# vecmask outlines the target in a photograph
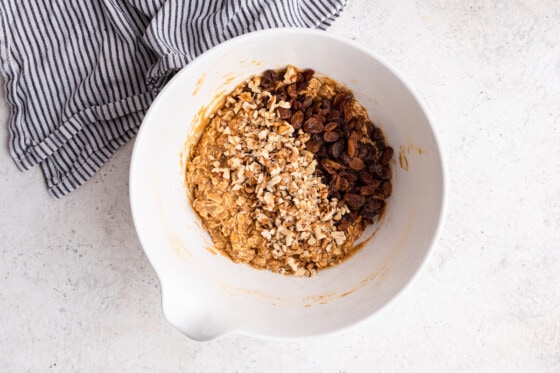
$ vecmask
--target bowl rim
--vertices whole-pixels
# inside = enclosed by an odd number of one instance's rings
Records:
[[[131,156],[129,175],[129,201],[134,228],[142,248],[160,283],[162,298],[161,302],[164,313],[163,295],[164,291],[161,272],[162,268],[158,268],[154,258],[144,244],[138,221],[138,212],[135,201],[136,197],[134,177],[136,171],[138,154],[142,145],[143,134],[152,115],[164,95],[163,93],[184,75],[188,73],[198,61],[227,48],[231,45],[265,35],[275,36],[285,34],[309,35],[333,40],[359,50],[374,59],[396,77],[410,93],[426,117],[430,129],[434,138],[439,161],[438,166],[442,174],[441,186],[442,190],[441,199],[434,232],[429,243],[425,254],[417,267],[401,288],[396,291],[387,301],[376,310],[364,317],[351,322],[344,326],[330,331],[323,331],[301,336],[285,336],[271,335],[234,328],[204,340],[209,341],[224,338],[231,335],[241,335],[270,340],[283,341],[298,341],[347,332],[385,311],[400,298],[425,269],[429,258],[432,254],[441,236],[447,210],[448,198],[448,180],[444,149],[433,118],[426,105],[418,93],[404,76],[390,63],[373,50],[357,41],[329,31],[303,28],[283,27],[250,32],[227,40],[209,49],[198,56],[178,71],[161,89],[145,114],[135,140]],[[185,333],[170,321],[166,316],[167,321],[173,326],[191,339],[195,339]]]

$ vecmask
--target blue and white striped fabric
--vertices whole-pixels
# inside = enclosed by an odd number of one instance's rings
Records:
[[[87,181],[117,149],[135,135],[147,108],[159,91],[176,71],[213,46],[232,37],[259,29],[290,26],[326,29],[344,8],[346,0],[100,0],[52,0],[36,1],[2,0],[0,4],[0,70],[4,76],[6,97],[11,109],[9,126],[11,155],[22,170],[41,164],[50,194],[57,198],[66,195]]]

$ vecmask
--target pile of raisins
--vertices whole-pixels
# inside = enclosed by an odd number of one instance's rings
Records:
[[[288,121],[296,130],[301,129],[312,137],[306,144],[306,149],[315,154],[318,164],[316,172],[328,187],[330,198],[336,198],[342,203],[346,203],[350,211],[338,223],[338,230],[344,230],[360,217],[368,224],[372,224],[376,216],[380,215],[385,207],[385,201],[392,193],[391,177],[392,173],[389,163],[393,156],[393,149],[386,145],[383,132],[363,116],[354,114],[353,106],[354,98],[352,92],[342,89],[336,92],[332,99],[308,96],[300,92],[306,89],[315,72],[310,69],[297,72],[297,81],[287,86],[278,84],[286,71],[265,71],[260,85],[275,95],[276,99],[290,102],[292,109],[278,108],[277,112],[280,118]]]

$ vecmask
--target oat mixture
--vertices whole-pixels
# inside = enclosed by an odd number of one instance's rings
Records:
[[[319,269],[337,264],[352,252],[354,242],[373,219],[381,213],[391,192],[389,161],[393,150],[386,146],[381,131],[370,122],[364,109],[353,98],[352,94],[329,79],[316,78],[312,70],[299,71],[293,65],[280,72],[268,71],[243,83],[226,97],[223,106],[212,114],[200,140],[187,163],[186,184],[192,193],[194,210],[199,214],[205,229],[210,233],[216,248],[224,252],[235,262],[241,262],[283,274],[313,276]]]

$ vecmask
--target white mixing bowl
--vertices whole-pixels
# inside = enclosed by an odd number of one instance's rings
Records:
[[[146,115],[134,147],[130,176],[130,195],[133,218],[140,241],[161,282],[163,309],[168,321],[186,335],[197,340],[208,340],[231,332],[271,338],[295,338],[328,333],[356,324],[377,312],[397,296],[419,272],[436,240],[442,222],[445,198],[443,161],[433,125],[424,105],[403,78],[374,53],[359,44],[327,32],[299,29],[276,29],[256,32],[230,40],[208,51],[180,71],[158,96]],[[216,103],[216,97],[231,90],[245,79],[268,69],[282,68],[288,64],[313,69],[346,85],[369,112],[371,118],[384,132],[388,142],[395,150],[393,164],[393,191],[383,218],[364,232],[362,240],[371,237],[359,251],[340,265],[321,271],[313,278],[298,278],[255,269],[247,265],[234,263],[228,258],[213,251],[210,237],[202,228],[189,203],[184,186],[184,167],[187,154],[186,140],[196,141],[202,128],[196,125]]]

